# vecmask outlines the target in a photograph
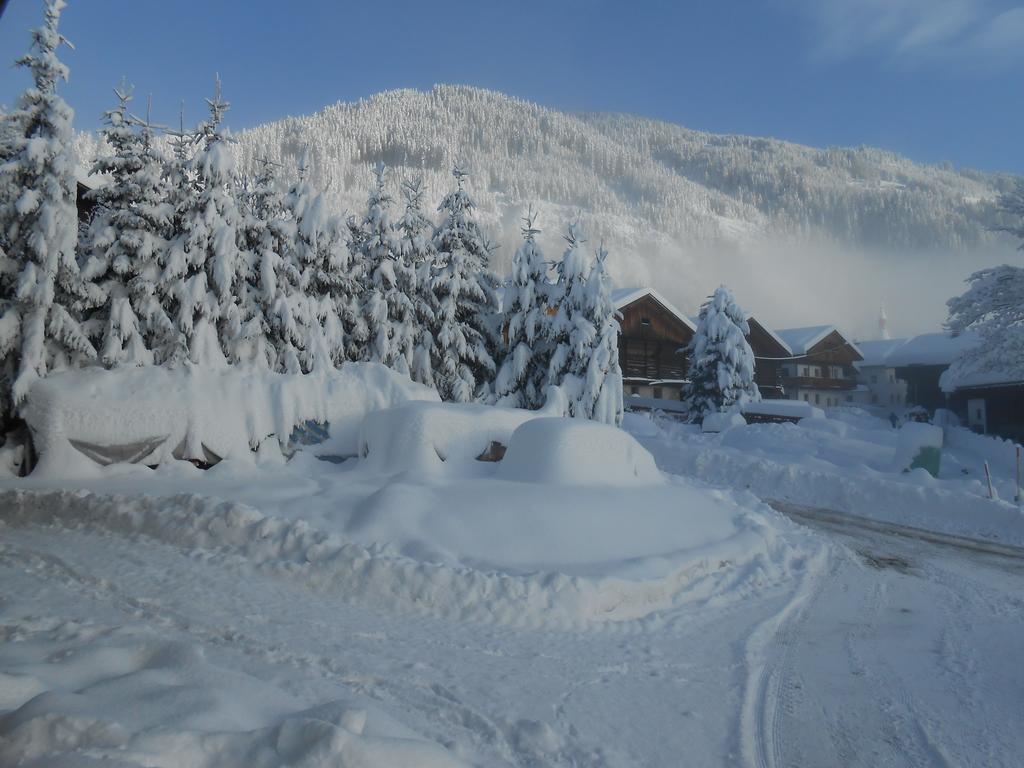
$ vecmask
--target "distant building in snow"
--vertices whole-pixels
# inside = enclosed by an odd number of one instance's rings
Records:
[[[856,364],[858,383],[868,389],[866,404],[884,408],[901,409],[907,404],[907,382],[897,376],[895,368],[886,361],[888,354],[905,343],[907,339],[897,339],[883,338],[876,340],[856,342],[863,356],[863,361]]]
[[[786,397],[792,400],[801,400],[819,407],[833,407],[847,405],[864,404],[867,397],[867,388],[858,383],[855,364],[863,360],[860,350],[833,325],[823,325],[779,330],[774,333],[790,350],[791,358],[781,364],[781,378]]]
[[[908,338],[860,342],[859,346],[864,353],[864,361],[858,365],[862,382],[866,384],[874,397],[869,402],[882,406],[899,404],[891,399],[903,393],[903,405],[920,406],[930,411],[947,407],[947,396],[940,387],[940,378],[958,356],[978,343],[978,337],[973,333],[965,333],[955,337],[948,332],[932,332]]]
[[[630,396],[678,401],[687,371],[687,361],[682,349],[690,342],[696,329],[693,322],[653,288],[627,288],[613,291],[612,301],[620,314],[619,361],[623,376],[624,393],[627,401]]]
[[[951,370],[943,373],[940,383],[944,392],[948,397],[949,407],[961,417],[971,429],[986,434],[993,434],[1017,441],[1024,441],[1024,366],[1007,359],[1006,366],[999,370],[984,370],[956,375]]]

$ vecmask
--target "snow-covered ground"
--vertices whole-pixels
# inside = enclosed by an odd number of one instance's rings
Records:
[[[1023,562],[854,530],[814,532],[781,516],[743,488],[723,489],[659,470],[633,437],[612,428],[493,409],[427,403],[378,412],[359,430],[359,455],[337,465],[304,448],[289,461],[264,450],[254,459],[226,459],[205,472],[184,461],[167,461],[157,469],[124,465],[0,480],[0,765],[313,766],[1014,765],[1024,745],[1017,723],[1024,684],[1020,631],[1024,617]],[[786,433],[793,469],[868,481],[888,437],[860,423]],[[630,428],[661,466],[692,471],[692,454],[756,457],[752,443],[728,447],[747,426],[716,436],[631,419]],[[972,481],[946,477],[931,487],[897,475],[877,482],[969,497]],[[509,445],[502,462],[474,458],[492,438]],[[962,456],[976,457],[992,446],[968,440]],[[844,470],[841,459],[861,450],[864,458]],[[816,439],[821,458],[799,457]]]
[[[859,409],[831,409],[827,418],[805,419],[796,424],[749,424],[715,434],[701,433],[699,427],[649,417],[644,414],[628,414],[625,428],[654,454],[662,470],[701,479],[712,484],[751,491],[762,499],[797,503],[955,535],[987,539],[1011,545],[1024,545],[1024,515],[1013,501],[1016,493],[1016,446],[1006,441],[978,435],[960,427],[945,428],[939,477],[935,479],[922,468],[903,473],[897,457],[899,434],[886,419],[877,418]],[[984,463],[989,464],[997,499],[989,499]]]

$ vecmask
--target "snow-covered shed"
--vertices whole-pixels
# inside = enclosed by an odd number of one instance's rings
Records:
[[[1024,443],[1024,364],[1008,360],[1003,366],[976,369],[966,368],[959,370],[955,367],[944,371],[940,379],[940,385],[948,399],[948,407],[957,413],[973,429],[984,434],[992,434]]]

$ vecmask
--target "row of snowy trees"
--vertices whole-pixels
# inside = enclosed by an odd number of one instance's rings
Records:
[[[253,179],[238,173],[223,119],[229,107],[218,90],[208,103],[211,116],[196,131],[172,131],[169,153],[150,121],[130,113],[130,89],[116,88],[117,104],[106,113],[102,136],[110,152],[101,154],[91,171],[105,181],[88,195],[96,206],[92,221],[78,232],[71,111],[57,93],[57,84],[68,72],[57,56],[62,0],[47,0],[45,25],[34,32],[32,52],[18,62],[31,70],[33,84],[10,115],[3,115],[0,166],[0,383],[5,421],[9,421],[36,379],[62,367],[100,363],[108,367],[160,364],[243,365],[290,373],[308,373],[353,360],[377,361],[438,390],[445,399],[463,402],[474,399],[530,407],[541,406],[548,384],[564,385],[573,415],[617,422],[622,410],[616,322],[603,248],[590,266],[578,229],[570,228],[568,249],[552,275],[535,244],[532,217],[519,250],[505,313],[501,312],[502,284],[489,267],[493,248],[475,221],[463,170],[455,168],[456,188],[442,200],[437,224],[424,211],[424,185],[414,179],[401,184],[403,208],[397,214],[384,165],[378,165],[364,215],[344,219],[331,213],[301,164],[294,184],[283,186],[280,166],[265,160]]]

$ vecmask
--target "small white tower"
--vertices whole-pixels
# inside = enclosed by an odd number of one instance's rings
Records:
[[[888,340],[891,338],[887,325],[887,316],[883,305],[882,307],[881,305],[878,319],[879,339]]]

